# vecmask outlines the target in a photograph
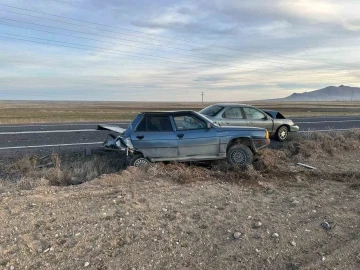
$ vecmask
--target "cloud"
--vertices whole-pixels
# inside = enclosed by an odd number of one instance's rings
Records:
[[[313,90],[329,85],[356,84],[359,78],[357,67],[360,55],[356,53],[358,40],[354,35],[360,24],[357,1],[338,2],[321,0],[317,1],[260,0],[224,1],[219,0],[177,1],[154,0],[150,2],[143,0],[134,2],[128,1],[104,0],[53,1],[35,0],[33,9],[54,14],[106,24],[111,26],[95,26],[104,30],[86,29],[90,34],[73,33],[72,30],[86,31],[79,27],[66,25],[71,30],[64,33],[96,39],[96,41],[50,34],[3,26],[1,31],[17,34],[81,44],[106,49],[82,50],[1,38],[0,47],[0,98],[43,98],[50,99],[127,100],[180,100],[195,101],[203,91],[207,101],[246,100],[285,96],[293,92]],[[26,0],[3,0],[12,5],[27,7]],[[33,23],[36,19],[20,17],[25,20]],[[50,26],[55,22],[43,21]]]
[[[196,20],[195,19],[192,15],[193,15],[193,8],[188,6],[184,6],[186,7],[176,7],[170,8],[163,13],[155,17],[148,20],[148,26],[150,26],[156,28],[166,28],[173,25],[187,25],[192,23]]]
[[[236,27],[235,24],[226,22],[221,20],[215,20],[210,15],[207,10],[202,8],[201,6],[189,5],[175,5],[177,6],[168,7],[153,14],[132,21],[132,25],[143,28],[157,29],[179,31],[187,33],[201,33],[206,35],[209,34],[227,34],[233,32]]]

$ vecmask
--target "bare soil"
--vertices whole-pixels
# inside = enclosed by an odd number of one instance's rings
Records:
[[[57,174],[38,173],[30,185],[27,177],[29,170],[17,181],[2,181],[0,188],[0,218],[2,225],[0,240],[0,269],[360,269],[360,132],[326,135],[320,134],[297,138],[275,149],[264,150],[252,167],[246,169],[229,167],[221,161],[210,168],[180,164],[159,164],[142,168],[127,168],[116,173],[104,174],[80,185],[66,186],[53,186],[51,181]],[[317,167],[313,171],[295,164],[301,162]],[[64,165],[40,170],[65,170]]]

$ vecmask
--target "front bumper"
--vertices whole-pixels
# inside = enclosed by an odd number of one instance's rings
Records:
[[[291,126],[290,127],[290,132],[298,132],[299,130],[299,126],[295,125]]]
[[[254,144],[254,149],[255,147],[254,151],[257,152],[257,151],[266,147],[270,144],[270,139],[255,139],[257,140],[253,140]]]
[[[109,150],[114,150],[127,151],[128,149],[128,148],[120,136],[116,137],[114,135],[110,134],[109,135],[110,139],[107,139],[103,144],[103,148]]]

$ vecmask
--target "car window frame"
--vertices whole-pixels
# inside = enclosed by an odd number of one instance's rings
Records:
[[[239,107],[233,106],[234,107],[230,107],[224,108],[226,109],[222,112],[221,117],[221,118],[226,119],[230,119],[235,120],[233,119],[237,120],[235,119],[241,120],[239,119],[246,120],[244,112],[242,108],[243,107]],[[240,112],[242,116],[242,118],[228,118],[224,117],[225,112],[229,109],[233,109],[234,108],[239,108]]]
[[[208,122],[206,120],[201,118],[196,115],[192,114],[179,114],[175,115],[172,115],[171,117],[174,124],[175,130],[177,132],[186,131],[201,130],[205,130],[209,128],[207,128]],[[179,130],[176,124],[175,117],[179,117],[180,116],[188,116],[196,118],[199,121],[205,123],[205,127],[204,128],[188,129],[181,129]]]
[[[136,126],[134,130],[134,132],[140,133],[145,132],[147,133],[152,132],[175,132],[176,129],[175,128],[170,115],[164,115],[160,116],[154,115],[144,115],[139,121]],[[172,129],[171,131],[156,130],[150,131],[148,130],[147,125],[148,124],[146,118],[149,117],[157,117],[161,118],[162,117],[166,117],[168,118],[171,125]],[[138,131],[137,129],[140,124],[145,118],[146,124],[145,131]]]

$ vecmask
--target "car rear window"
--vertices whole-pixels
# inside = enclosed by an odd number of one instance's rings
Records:
[[[200,111],[201,114],[209,116],[216,116],[224,107],[217,105],[212,105],[208,107],[207,107]]]
[[[173,131],[173,128],[169,117],[167,116],[146,116],[141,120],[136,129],[136,132],[157,132],[161,131],[164,132],[169,131]]]

